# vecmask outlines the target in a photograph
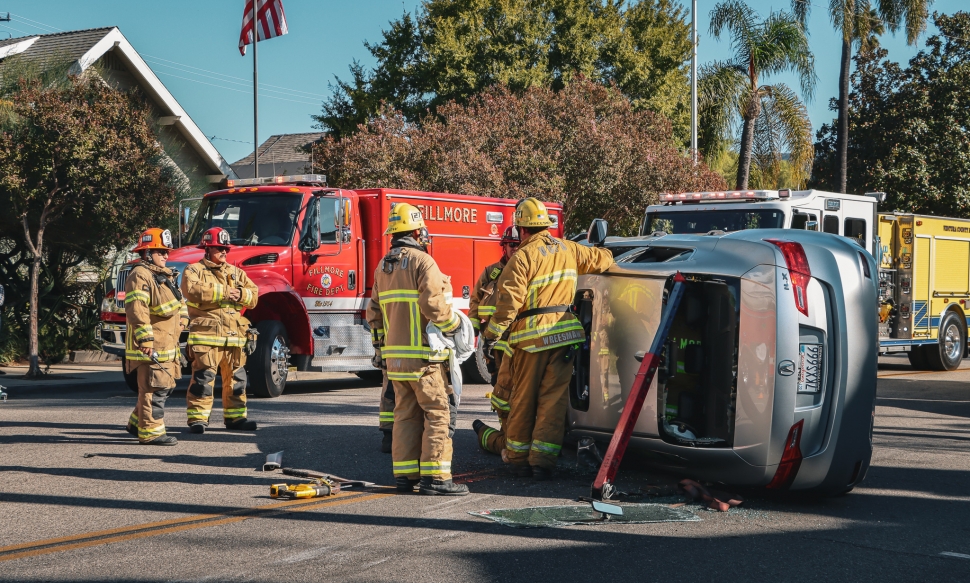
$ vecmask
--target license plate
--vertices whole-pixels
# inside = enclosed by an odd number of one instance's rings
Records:
[[[799,370],[797,387],[797,391],[801,393],[818,393],[821,389],[823,369],[823,345],[819,344],[809,344],[801,343],[799,349]]]

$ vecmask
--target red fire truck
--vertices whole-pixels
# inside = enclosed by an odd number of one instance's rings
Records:
[[[170,253],[168,265],[181,271],[204,255],[196,246],[206,229],[217,226],[226,229],[233,239],[228,261],[244,269],[260,290],[258,305],[245,313],[259,331],[257,348],[247,362],[251,389],[257,396],[276,397],[283,392],[289,370],[329,372],[353,372],[363,377],[377,373],[370,363],[373,351],[365,315],[375,268],[388,249],[390,237],[383,235],[391,205],[403,201],[421,209],[433,240],[430,250],[444,274],[451,276],[455,308],[467,311],[474,283],[485,266],[501,258],[500,239],[504,228],[512,224],[515,200],[390,189],[345,190],[327,187],[324,175],[299,175],[228,181],[225,189],[204,194],[194,215],[180,211],[179,248]],[[103,351],[125,356],[124,282],[132,266],[124,265],[103,304],[100,336]],[[465,374],[480,381],[488,377],[481,358],[468,360]],[[561,206],[549,203],[554,235],[561,236]],[[126,376],[129,386],[136,390],[135,380]]]

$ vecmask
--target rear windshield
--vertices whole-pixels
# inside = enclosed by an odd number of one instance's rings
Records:
[[[777,209],[742,209],[720,210],[699,210],[693,211],[664,211],[648,213],[642,230],[641,235],[649,235],[655,232],[664,232],[668,234],[701,234],[716,230],[727,232],[760,228],[783,228],[784,212]]]

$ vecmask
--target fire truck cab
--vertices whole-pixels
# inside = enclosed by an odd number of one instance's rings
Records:
[[[327,187],[324,175],[300,175],[229,181],[224,189],[204,194],[195,213],[180,212],[179,248],[170,253],[168,264],[183,273],[185,266],[200,260],[204,252],[196,247],[203,233],[211,227],[224,227],[233,239],[227,261],[243,269],[259,288],[258,305],[244,314],[259,329],[257,348],[247,361],[251,390],[259,396],[274,397],[283,392],[289,371],[352,372],[362,376],[381,374],[372,365],[373,347],[365,317],[375,269],[389,248],[390,237],[383,235],[392,203],[406,202],[420,208],[433,241],[429,249],[444,274],[451,276],[454,308],[467,311],[476,279],[486,266],[501,259],[500,235],[513,221],[515,200],[390,189],[349,190]],[[100,335],[104,351],[125,356],[124,282],[131,264],[122,268],[103,305]],[[481,382],[489,377],[481,357],[468,360],[465,375]],[[547,204],[555,225],[550,231],[560,236],[561,205]]]

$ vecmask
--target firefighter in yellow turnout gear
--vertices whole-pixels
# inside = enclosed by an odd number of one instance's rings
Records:
[[[125,282],[125,306],[127,322],[125,364],[128,373],[136,372],[138,387],[138,401],[125,429],[143,444],[160,445],[177,445],[177,438],[166,434],[164,419],[164,405],[181,375],[179,347],[179,336],[187,321],[187,313],[176,283],[176,273],[166,267],[168,252],[172,245],[171,232],[153,227],[144,232],[134,251],[141,253],[141,261],[132,269]]]
[[[495,345],[495,349],[489,354],[485,354],[485,359],[490,359],[491,379],[493,387],[490,400],[492,408],[496,413],[501,427],[497,430],[477,419],[473,421],[473,428],[476,433],[480,447],[489,453],[502,454],[506,444],[504,426],[510,410],[509,405],[512,389],[510,366],[511,349],[508,344],[507,332]],[[469,317],[477,331],[486,328],[491,317],[495,312],[495,303],[497,299],[496,284],[509,259],[519,246],[520,238],[515,226],[506,228],[501,239],[503,254],[500,261],[486,267],[477,281],[470,302]]]
[[[224,425],[229,429],[256,430],[256,422],[247,419],[245,350],[251,322],[240,314],[241,309],[255,307],[258,299],[258,287],[249,280],[244,271],[225,262],[231,241],[228,232],[217,227],[207,230],[199,247],[205,249],[205,257],[199,262],[188,266],[182,280],[182,290],[187,302],[190,324],[187,350],[192,358],[192,376],[187,394],[187,412],[189,429],[194,433],[205,433],[214,401],[213,393],[216,374],[221,374]]]
[[[568,385],[572,374],[574,346],[585,342],[585,334],[579,321],[569,310],[575,299],[578,275],[602,273],[614,263],[611,253],[603,249],[587,247],[552,237],[547,229],[552,224],[544,205],[536,199],[526,198],[516,206],[515,224],[520,230],[522,241],[518,250],[510,259],[498,281],[498,297],[495,311],[484,334],[488,343],[493,344],[509,330],[509,342],[513,351],[510,370],[514,388],[511,398],[509,415],[506,425],[506,455],[514,475],[521,477],[531,476],[538,480],[548,479],[557,462],[563,440],[568,402]]]
[[[420,493],[430,495],[466,495],[468,487],[452,483],[452,441],[449,435],[450,410],[447,385],[443,373],[443,364],[448,358],[448,352],[431,352],[426,332],[429,320],[445,334],[456,332],[461,324],[446,295],[451,293],[450,279],[443,275],[426,249],[430,243],[423,219],[418,209],[408,204],[398,203],[392,208],[385,234],[392,235],[391,248],[375,271],[371,299],[367,312],[367,320],[394,388],[395,404],[393,415],[392,464],[398,492],[411,492],[420,481]]]

